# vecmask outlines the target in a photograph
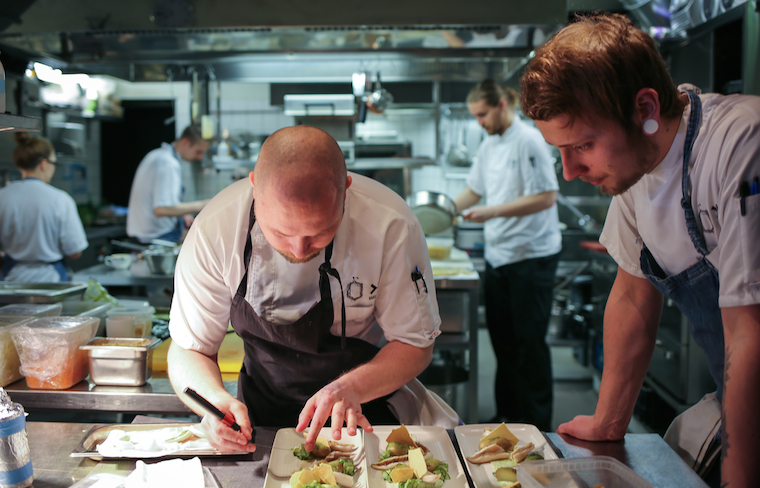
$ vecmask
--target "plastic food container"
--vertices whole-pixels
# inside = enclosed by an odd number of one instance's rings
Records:
[[[426,237],[429,256],[431,260],[444,260],[449,258],[454,242],[454,238],[434,237]]]
[[[556,488],[572,486],[601,486],[605,488],[652,488],[652,484],[640,476],[622,463],[611,457],[605,456],[596,456],[584,458],[574,458],[558,460],[534,461],[522,463],[517,471],[517,479],[523,488],[544,488],[549,487]]]
[[[0,315],[8,315],[34,317],[57,316],[61,315],[62,309],[61,303],[55,303],[51,304],[13,304],[0,307]]]
[[[107,338],[97,337],[79,348],[88,354],[88,361],[91,381],[98,385],[131,386],[140,386],[145,384],[152,374],[152,368],[153,348],[161,342],[157,339],[137,338]]]
[[[0,387],[4,387],[9,384],[15,382],[23,377],[20,372],[21,363],[10,333],[12,329],[31,321],[34,317],[29,317],[5,315],[0,315]]]
[[[88,373],[88,352],[79,350],[79,346],[87,343],[94,335],[101,319],[89,317],[43,317],[11,329],[11,335],[21,362],[21,372],[26,379],[27,387],[35,389],[67,389],[84,379]]]
[[[112,308],[112,304],[108,302],[80,301],[71,301],[64,301],[60,303],[62,309],[60,315],[65,316],[77,316],[96,317],[100,319],[100,324],[95,336],[105,336],[106,312]]]
[[[111,309],[106,312],[106,336],[110,338],[118,337],[125,338],[136,338],[147,337],[151,334],[153,317],[156,310],[152,307],[117,307]]]

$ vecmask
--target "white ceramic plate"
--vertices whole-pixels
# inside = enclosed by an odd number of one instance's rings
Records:
[[[299,433],[293,428],[283,428],[278,431],[275,437],[265,480],[264,488],[290,488],[289,480],[292,473],[304,468],[309,463],[296,458],[290,449],[298,447],[303,443],[305,438],[303,433]],[[354,488],[368,488],[367,473],[368,472],[363,439],[364,432],[359,428],[356,436],[350,437],[343,427],[341,443],[357,445],[357,449],[352,457],[356,472],[354,476]],[[319,435],[327,439],[331,439],[331,428],[322,428]]]
[[[470,475],[476,488],[501,488],[500,484],[493,475],[494,470],[491,463],[479,464],[473,464],[466,460],[466,457],[471,456],[478,451],[478,444],[484,433],[485,429],[493,430],[501,424],[474,424],[455,427],[455,435]],[[507,423],[506,427],[519,439],[518,448],[530,442],[535,446],[533,451],[539,453],[546,459],[558,459],[557,455],[549,445],[537,427],[531,424]]]
[[[457,454],[446,430],[440,427],[424,426],[405,426],[414,439],[430,449],[432,457],[447,463],[449,467],[448,471],[451,478],[443,483],[443,488],[467,488],[466,476],[463,470]],[[379,460],[379,455],[386,450],[387,443],[386,439],[392,430],[400,426],[375,426],[373,433],[364,433],[365,450],[369,472],[368,476],[370,488],[397,488],[399,484],[386,482],[382,476],[382,471],[374,469],[370,466]]]

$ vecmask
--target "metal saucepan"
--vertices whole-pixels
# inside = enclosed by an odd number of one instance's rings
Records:
[[[147,263],[149,269],[152,274],[167,275],[173,274],[175,269],[176,263],[180,249],[180,245],[172,248],[160,246],[152,246],[142,252],[142,256]]]
[[[456,205],[450,197],[440,193],[428,191],[419,191],[414,193],[407,198],[407,202],[418,219],[425,235],[437,234],[447,230],[454,225],[457,214],[456,209]]]

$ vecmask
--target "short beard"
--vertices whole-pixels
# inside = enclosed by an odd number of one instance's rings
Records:
[[[656,158],[657,148],[653,141],[649,137],[638,133],[629,137],[629,146],[631,150],[636,151],[635,170],[631,173],[626,175],[616,183],[615,187],[611,188],[600,187],[602,193],[610,196],[614,196],[622,194],[633,186],[646,174],[651,170],[653,163],[653,159]]]
[[[302,264],[310,261],[317,257],[321,253],[322,249],[316,250],[311,254],[303,258],[297,258],[293,255],[279,250],[275,248],[276,251],[281,255],[289,262],[293,264]]]

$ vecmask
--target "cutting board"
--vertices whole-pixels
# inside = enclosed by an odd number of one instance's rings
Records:
[[[242,338],[232,331],[226,335],[218,353],[218,363],[222,373],[238,373],[242,365],[244,354],[244,347]],[[167,355],[171,339],[170,337],[154,349],[153,360],[153,371],[158,372],[165,372],[167,369]]]

